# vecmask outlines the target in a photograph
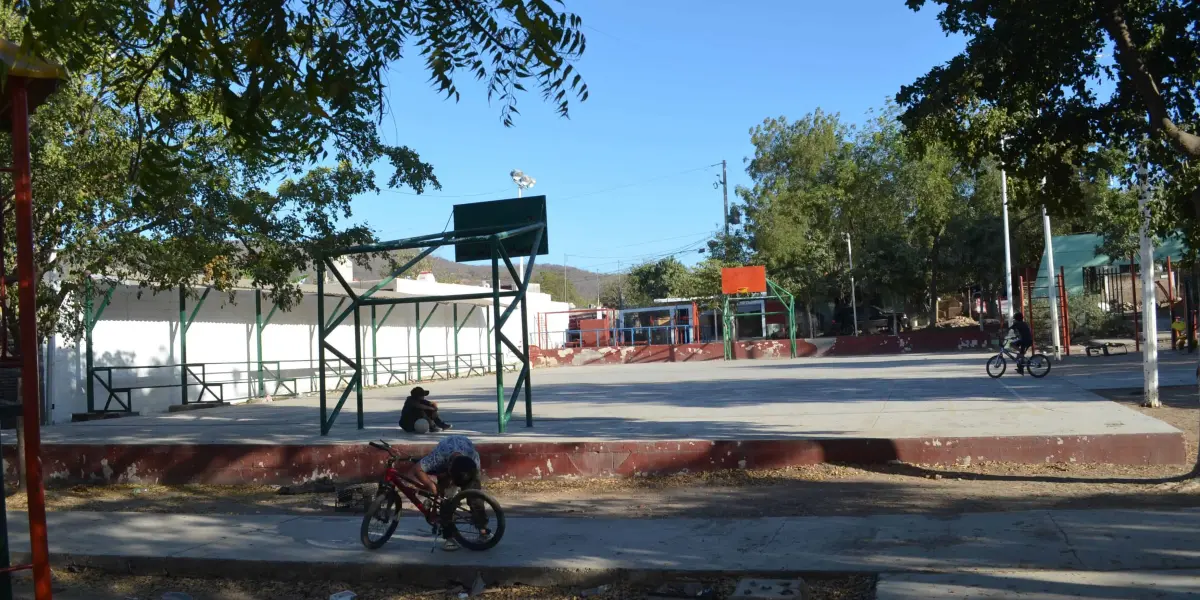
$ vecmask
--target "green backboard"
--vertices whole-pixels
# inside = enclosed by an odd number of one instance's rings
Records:
[[[527,197],[455,205],[453,211],[454,231],[486,228],[492,228],[498,231],[511,230],[537,223],[547,223],[546,196],[531,196]],[[501,241],[510,257],[548,254],[548,229],[542,231],[540,243],[535,253],[533,245],[538,232],[530,232]],[[455,261],[460,262],[491,260],[491,252],[488,242],[468,242],[455,244]]]

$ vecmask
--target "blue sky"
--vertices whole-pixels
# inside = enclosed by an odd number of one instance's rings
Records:
[[[547,195],[551,254],[538,260],[594,270],[608,273],[665,253],[699,246],[721,222],[721,193],[712,186],[721,169],[708,166],[728,159],[731,202],[734,186],[748,183],[743,160],[752,154],[748,130],[771,115],[797,118],[819,107],[855,123],[933,65],[949,60],[964,43],[941,33],[934,10],[912,13],[901,0],[818,2],[793,0],[697,1],[568,0],[569,9],[583,16],[589,49],[577,66],[590,87],[590,100],[572,105],[571,119],[561,119],[535,92],[521,96],[516,127],[506,128],[499,121],[499,106],[489,106],[481,86],[463,80],[461,102],[446,101],[431,88],[419,59],[398,62],[388,74],[390,109],[381,128],[388,142],[410,146],[433,165],[444,189],[417,196],[407,189],[364,196],[354,202],[354,220],[369,224],[384,240],[436,232],[443,228],[454,204],[516,196],[508,172],[518,167],[538,180],[531,193]],[[693,251],[678,256],[689,264],[703,257]]]

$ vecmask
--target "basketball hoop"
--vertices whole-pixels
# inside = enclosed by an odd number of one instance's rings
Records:
[[[747,266],[743,267],[731,267],[723,268],[721,272],[722,278],[721,282],[722,294],[728,294],[762,293],[767,291],[766,275],[764,266]]]

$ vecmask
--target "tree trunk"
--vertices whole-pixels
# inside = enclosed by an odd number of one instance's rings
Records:
[[[938,319],[938,288],[937,284],[938,274],[938,255],[940,247],[940,242],[941,232],[939,231],[934,238],[931,250],[930,263],[930,284],[929,288],[930,316],[930,327],[936,326]]]

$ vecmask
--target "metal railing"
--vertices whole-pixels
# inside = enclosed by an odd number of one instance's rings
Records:
[[[691,343],[699,341],[695,329],[692,325],[667,325],[663,326],[647,326],[617,327],[597,329],[571,329],[555,332],[547,332],[542,338],[558,348],[578,348],[616,346],[667,345]]]
[[[88,374],[95,384],[94,396],[104,399],[103,407],[97,410],[95,398],[87,398],[89,412],[114,413],[134,413],[134,391],[159,389],[200,388],[196,398],[183,397],[183,404],[215,403],[269,396],[295,396],[317,389],[318,368],[314,359],[238,361],[156,365],[93,366]],[[495,371],[495,355],[488,353],[460,353],[435,355],[363,357],[364,369],[371,387],[385,387],[423,381],[447,380],[456,378],[484,375]],[[328,361],[323,369],[326,380],[337,379],[331,389],[340,389],[349,384],[355,370],[340,362]],[[519,362],[506,353],[503,368],[512,371],[519,366]],[[246,393],[230,392],[226,387],[246,385]],[[308,381],[308,390],[301,390],[300,381]]]

